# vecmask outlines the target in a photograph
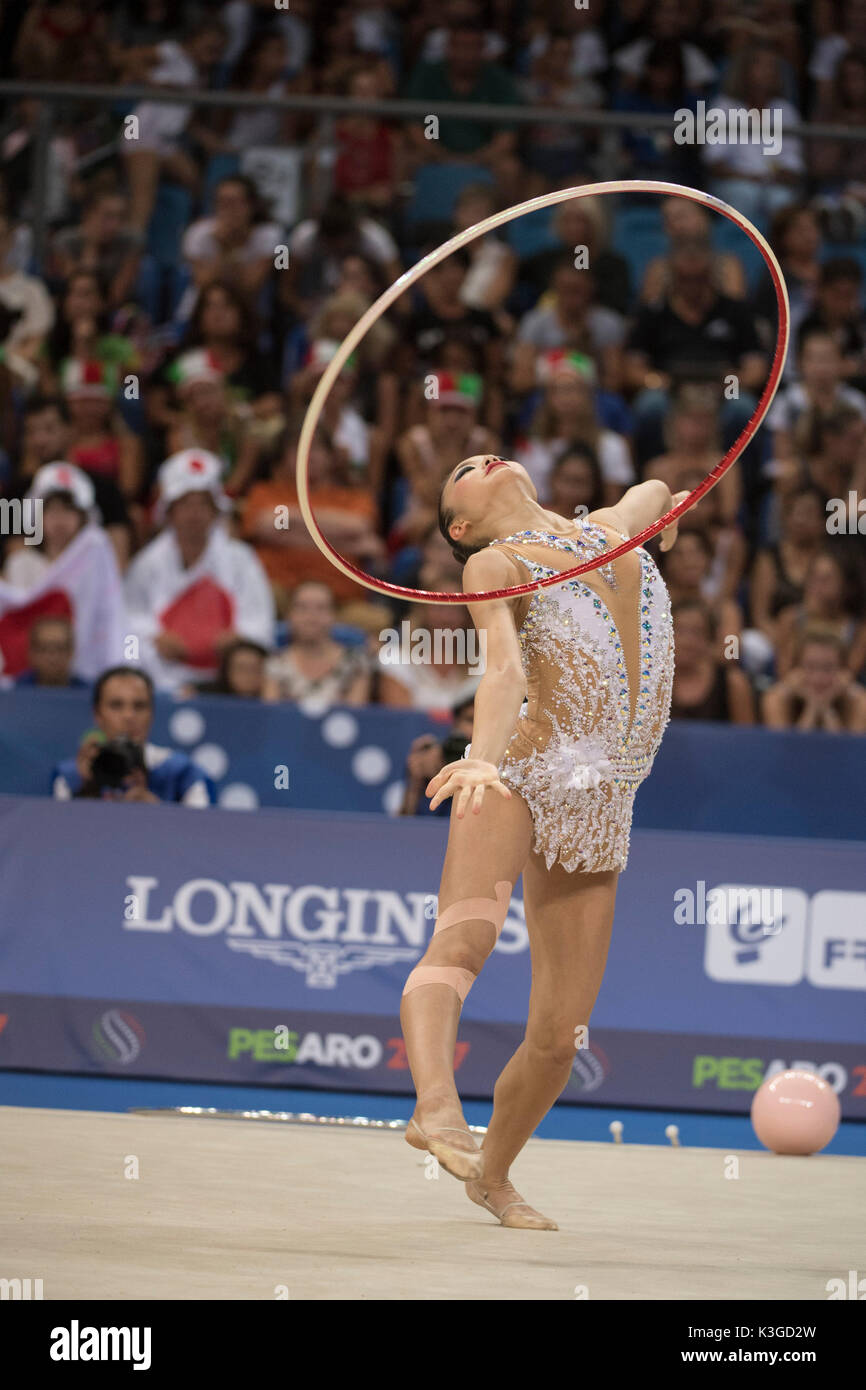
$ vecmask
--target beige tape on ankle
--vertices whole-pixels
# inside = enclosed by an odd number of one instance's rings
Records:
[[[404,985],[403,996],[419,986],[437,983],[448,985],[456,991],[462,1003],[465,999],[476,978],[472,971],[463,968],[448,966],[416,966],[411,972]]]

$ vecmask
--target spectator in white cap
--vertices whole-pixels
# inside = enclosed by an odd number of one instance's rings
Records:
[[[270,587],[258,558],[248,545],[230,536],[221,518],[231,505],[221,486],[222,460],[206,450],[186,449],[169,457],[158,471],[157,519],[167,523],[161,533],[134,558],[125,577],[131,633],[139,639],[139,658],[160,689],[170,690],[215,676],[224,647],[241,637],[254,641],[269,650],[273,645],[274,607]]]
[[[34,508],[33,520],[38,522],[27,541],[8,556],[0,586],[0,667],[6,677],[15,677],[31,665],[27,644],[29,631],[41,617],[67,618],[75,633],[75,652],[72,668],[81,678],[90,679],[121,656],[128,626],[123,601],[122,582],[114,547],[101,525],[92,482],[84,471],[65,461],[55,461],[38,468],[24,503]],[[28,532],[31,518],[26,516]]]
[[[42,538],[39,544],[22,544],[9,555],[3,570],[3,578],[17,588],[26,589],[38,583],[67,547],[90,521],[99,525],[101,518],[95,506],[94,487],[87,474],[73,465],[59,461],[46,464],[37,471],[27,495],[28,502],[42,502]]]
[[[68,413],[65,402],[59,397],[33,396],[25,403],[22,410],[21,446],[18,457],[18,464],[11,491],[11,496],[23,496],[41,467],[56,460],[69,460],[70,431]],[[93,486],[96,507],[101,517],[101,523],[114,547],[121,570],[125,569],[129,559],[131,547],[131,525],[129,513],[120,491],[110,478],[88,473],[87,477]]]

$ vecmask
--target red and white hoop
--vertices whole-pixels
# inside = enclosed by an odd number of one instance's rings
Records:
[[[701,499],[734,464],[760,427],[775,396],[788,351],[790,320],[788,294],[779,264],[764,236],[734,208],[710,194],[689,187],[657,181],[631,180],[591,184],[550,192],[494,214],[457,235],[426,256],[402,276],[371,305],[344,340],[322,376],[309,405],[301,431],[297,455],[297,483],[300,508],[315,543],[339,571],[374,592],[422,602],[455,603],[479,602],[524,594],[584,574],[647,542]],[[373,578],[339,554],[321,532],[310,505],[308,485],[308,459],[316,428],[328,395],[347,360],[372,326],[400,295],[432,268],[458,249],[517,217],[562,202],[583,197],[635,192],[654,193],[685,198],[720,213],[738,226],[759,250],[769,270],[775,290],[779,319],[779,334],[769,377],[752,417],[730,449],[687,498],[629,541],[569,570],[536,581],[501,590],[472,593],[454,593],[417,590]]]

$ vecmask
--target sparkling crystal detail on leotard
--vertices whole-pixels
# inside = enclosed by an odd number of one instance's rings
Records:
[[[530,529],[501,538],[494,539],[490,544],[534,541],[556,549],[575,554],[579,561],[583,559],[575,549],[576,546],[597,552],[607,548],[608,538],[604,529],[594,523],[581,521],[582,533],[573,537],[562,537],[554,533],[535,529]],[[617,582],[612,562],[598,567],[597,571],[613,589],[617,589]]]
[[[669,719],[674,656],[670,595],[650,554],[638,547],[642,575],[636,597],[639,639],[638,688],[631,722],[630,689],[621,636],[602,596],[577,577],[535,592],[518,635],[529,700],[499,766],[502,780],[525,798],[533,818],[533,848],[543,855],[548,868],[558,859],[569,872],[623,869],[627,863],[635,791],[649,773]],[[535,530],[490,542],[503,545],[539,579],[558,571],[520,553],[520,543],[533,543],[576,553],[609,544],[607,533],[592,523],[585,523],[586,544]]]

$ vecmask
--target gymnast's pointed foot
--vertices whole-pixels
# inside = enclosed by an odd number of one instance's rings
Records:
[[[483,1154],[477,1147],[457,1104],[433,1110],[423,1110],[418,1106],[407,1127],[405,1138],[412,1147],[430,1152],[447,1172],[461,1180],[480,1179],[483,1175]]]
[[[466,1181],[466,1192],[470,1199],[490,1212],[499,1219],[501,1225],[512,1228],[559,1230],[556,1223],[534,1209],[522,1199],[510,1181],[491,1183],[483,1181]]]

